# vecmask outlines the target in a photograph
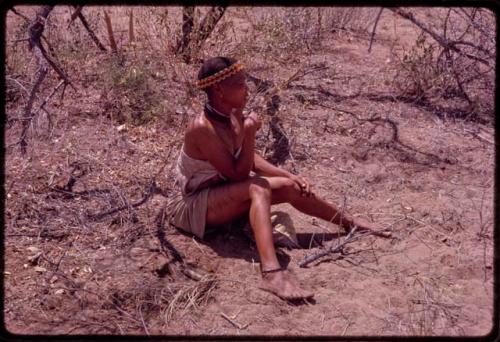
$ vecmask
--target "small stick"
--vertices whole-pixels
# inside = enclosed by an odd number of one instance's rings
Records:
[[[228,316],[225,313],[221,312],[220,311],[221,316],[231,323],[233,325],[240,330],[242,330],[248,327],[249,323],[245,324],[247,325],[242,326],[236,322],[234,321]]]

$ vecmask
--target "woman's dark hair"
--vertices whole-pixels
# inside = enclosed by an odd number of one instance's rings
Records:
[[[235,59],[227,57],[214,57],[207,60],[203,61],[203,63],[198,74],[198,80],[205,78],[214,74],[236,63]]]

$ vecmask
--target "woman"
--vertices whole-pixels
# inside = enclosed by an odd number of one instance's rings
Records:
[[[243,109],[247,101],[248,91],[243,66],[230,58],[216,57],[205,61],[199,71],[197,86],[206,92],[208,100],[202,113],[190,122],[185,133],[184,143],[177,164],[178,182],[181,191],[168,205],[170,223],[203,239],[206,226],[219,226],[230,222],[248,212],[250,221],[261,263],[262,281],[261,288],[269,291],[284,299],[296,299],[313,297],[313,293],[300,288],[297,281],[289,271],[281,268],[277,258],[273,241],[270,208],[272,204],[289,203],[301,212],[341,225],[349,230],[354,225],[361,229],[368,230],[380,227],[345,213],[341,215],[338,209],[315,195],[307,179],[274,166],[263,159],[255,150],[255,135],[262,124],[256,114],[252,113],[247,117],[243,117]],[[250,171],[254,171],[255,175],[250,176]]]

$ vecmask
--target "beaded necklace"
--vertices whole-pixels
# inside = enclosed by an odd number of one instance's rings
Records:
[[[212,119],[219,122],[223,123],[226,125],[230,125],[231,123],[230,116],[228,116],[222,113],[215,109],[207,103],[205,105],[204,111],[205,115],[208,119]]]

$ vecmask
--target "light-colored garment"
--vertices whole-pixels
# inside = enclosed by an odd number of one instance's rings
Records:
[[[176,190],[167,204],[167,210],[170,223],[183,230],[191,233],[202,239],[205,231],[208,202],[209,187],[204,187],[205,182],[219,176],[222,180],[226,180],[214,167],[210,162],[192,158],[185,153],[183,145],[177,161],[176,170]],[[234,156],[237,159],[241,151],[241,146],[236,152]]]

